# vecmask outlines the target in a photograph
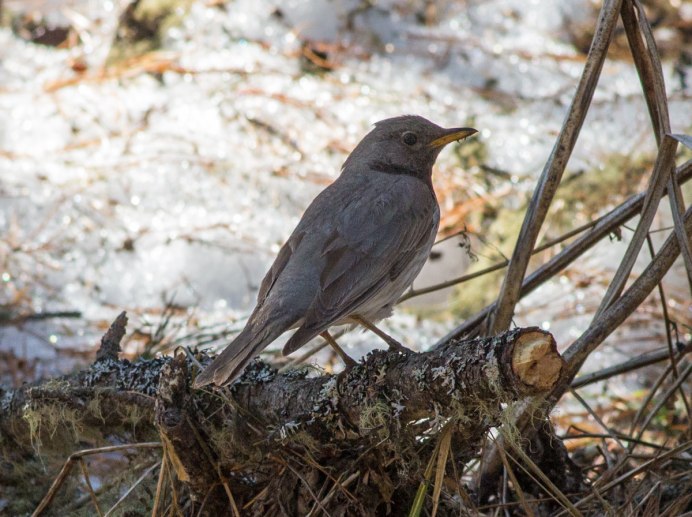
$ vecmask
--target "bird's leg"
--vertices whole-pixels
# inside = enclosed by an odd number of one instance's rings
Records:
[[[332,347],[342,360],[345,364],[346,368],[349,369],[357,365],[357,362],[353,359],[340,347],[335,339],[331,335],[328,331],[324,331],[319,335]]]
[[[395,339],[374,325],[374,324],[360,316],[356,315],[352,315],[350,318],[357,323],[374,333],[387,343],[390,349],[401,352],[406,353],[411,351]]]

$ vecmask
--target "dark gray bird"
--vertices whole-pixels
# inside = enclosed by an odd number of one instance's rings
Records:
[[[444,129],[419,116],[401,116],[378,122],[356,147],[344,163],[340,176],[314,199],[290,237],[281,249],[261,285],[256,306],[243,330],[209,366],[197,376],[194,385],[200,387],[211,383],[222,385],[230,383],[238,377],[249,362],[274,340],[289,329],[297,328],[282,350],[286,356],[319,335],[324,336],[350,364],[354,361],[344,355],[328,333],[329,326],[357,322],[381,336],[392,347],[402,346],[371,324],[391,315],[392,307],[418,274],[429,255],[439,225],[439,208],[432,184],[432,166],[445,144],[465,138],[477,132],[471,128]]]

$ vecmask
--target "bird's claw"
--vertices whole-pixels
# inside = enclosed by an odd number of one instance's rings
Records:
[[[412,350],[406,347],[396,340],[391,338],[386,341],[390,351],[394,351],[406,355],[413,353]]]

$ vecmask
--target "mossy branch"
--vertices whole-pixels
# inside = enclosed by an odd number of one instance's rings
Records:
[[[106,348],[90,368],[76,374],[0,392],[0,446],[62,455],[86,436],[107,442],[107,437],[136,429],[139,436],[159,434],[170,466],[195,495],[206,497],[215,485],[220,494],[208,500],[222,505],[231,484],[237,497],[246,501],[279,479],[273,466],[280,451],[307,452],[317,461],[329,460],[349,471],[359,466],[352,451],[364,451],[360,461],[375,453],[389,457],[392,468],[379,473],[404,490],[418,482],[417,470],[410,467],[422,461],[429,441],[444,424],[455,425],[455,462],[465,462],[477,453],[482,437],[490,426],[501,424],[501,405],[531,394],[544,393],[557,383],[564,366],[551,335],[536,328],[517,329],[492,338],[450,342],[430,352],[404,354],[382,351],[371,352],[361,363],[343,374],[309,377],[307,368],[282,374],[259,360],[251,364],[238,382],[230,388],[192,391],[190,382],[198,367],[197,359],[207,362],[206,355],[194,359],[181,352],[177,357],[132,362],[113,358],[127,319],[120,315],[103,339]]]

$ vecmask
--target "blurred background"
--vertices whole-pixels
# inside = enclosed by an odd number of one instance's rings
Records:
[[[289,0],[0,0],[0,383],[14,385],[67,371],[92,359],[101,334],[122,309],[131,317],[124,351],[131,357],[169,352],[179,346],[223,346],[239,330],[252,307],[262,276],[312,198],[336,177],[347,154],[377,120],[402,114],[419,114],[443,126],[473,126],[480,130],[478,137],[446,149],[437,162],[434,183],[442,209],[441,242],[414,287],[418,289],[483,269],[511,255],[528,201],[562,123],[583,67],[601,2],[586,0],[369,1]],[[593,219],[646,187],[656,148],[638,78],[622,31],[618,30],[582,132],[540,240],[546,242]],[[583,259],[519,303],[516,325],[537,325],[554,332],[561,351],[587,327],[632,234],[627,227],[593,249]],[[404,303],[382,327],[414,349],[425,349],[470,315],[496,298],[503,270]],[[679,0],[644,1],[662,57],[674,133],[692,134],[692,3]],[[661,301],[656,293],[591,357],[587,371],[666,345]],[[665,279],[666,306],[679,341],[691,340],[692,308],[682,263],[678,262]],[[651,382],[644,369],[595,386],[594,391],[627,401],[636,396],[631,389]],[[354,331],[341,340],[355,358],[380,345],[376,337]],[[340,366],[327,349],[308,359],[329,371]],[[533,268],[560,251],[563,242],[534,256]],[[667,202],[662,202],[655,229],[668,228]],[[683,189],[688,205],[692,194],[688,184]],[[681,150],[677,164],[691,155]]]

